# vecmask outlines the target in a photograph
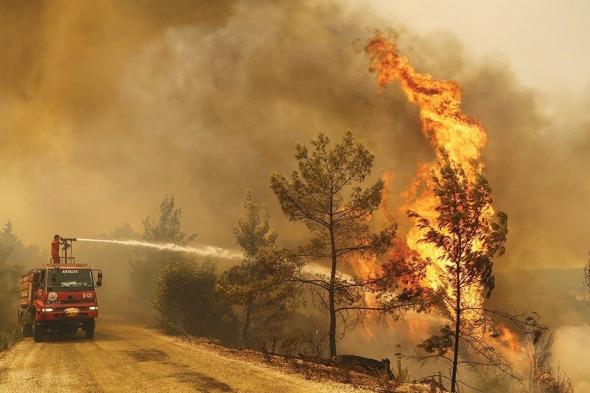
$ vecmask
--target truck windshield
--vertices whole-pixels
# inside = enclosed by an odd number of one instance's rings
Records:
[[[50,269],[48,272],[48,278],[47,282],[48,290],[54,291],[58,290],[65,291],[85,290],[93,287],[92,271],[89,269]]]

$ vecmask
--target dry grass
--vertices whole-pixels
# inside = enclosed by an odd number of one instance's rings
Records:
[[[327,360],[293,357],[289,357],[266,351],[259,351],[248,349],[238,349],[225,347],[207,339],[190,337],[184,337],[183,340],[204,345],[216,351],[226,355],[239,358],[253,363],[258,362],[266,364],[285,372],[298,374],[308,380],[343,383],[355,388],[363,389],[382,393],[397,392],[432,393],[429,385],[425,384],[404,383],[389,380],[386,373],[375,377],[343,367],[337,367]]]
[[[21,340],[22,337],[18,329],[9,329],[11,330],[1,331],[0,334],[0,352],[6,350]]]

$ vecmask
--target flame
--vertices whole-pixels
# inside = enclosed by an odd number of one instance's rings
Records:
[[[351,264],[352,267],[356,276],[360,277],[364,280],[370,280],[376,278],[378,272],[380,268],[380,265],[375,256],[369,255],[360,255],[355,257]],[[367,306],[370,307],[376,306],[378,302],[375,295],[368,291],[364,293],[364,299]],[[368,337],[374,337],[374,334],[370,326],[363,324],[363,328]],[[372,320],[377,319],[377,315],[369,314],[367,319]]]
[[[377,83],[380,89],[393,82],[398,82],[407,99],[418,106],[422,132],[431,144],[437,159],[441,159],[443,150],[448,154],[450,159],[462,166],[468,178],[472,180],[485,169],[481,159],[481,153],[487,142],[486,129],[478,120],[463,113],[461,106],[461,88],[457,82],[446,80],[436,80],[429,74],[417,72],[406,56],[399,53],[393,40],[378,34],[368,44],[365,48],[371,59],[370,71],[377,73]],[[435,290],[445,290],[450,299],[454,299],[454,292],[447,274],[447,268],[452,261],[445,260],[440,249],[429,243],[419,242],[425,236],[414,220],[412,227],[406,231],[405,241],[398,238],[389,251],[389,258],[393,261],[406,259],[418,255],[421,259],[430,261],[426,268],[425,275],[421,283]],[[402,211],[412,210],[431,221],[436,223],[438,199],[433,191],[434,187],[431,175],[437,161],[419,163],[414,179],[401,196],[405,202]],[[514,358],[523,351],[518,335],[502,324],[499,328],[499,343],[502,350]],[[381,214],[387,222],[392,223],[400,215],[392,211],[390,206],[391,192],[394,173],[391,169],[382,174],[382,179],[385,184],[381,209]],[[376,258],[359,256],[352,265],[357,275],[366,279],[374,277],[381,267]],[[462,308],[480,307],[484,302],[484,288],[477,283],[462,289]],[[433,320],[429,318],[413,318],[409,325],[412,336],[425,335]],[[469,325],[478,319],[479,315],[472,311],[464,310],[463,319]],[[489,219],[494,215],[493,207],[488,205],[485,214]],[[366,335],[371,336],[373,331],[366,327]],[[372,299],[366,298],[367,303],[371,303]]]
[[[487,141],[486,130],[477,120],[464,114],[461,109],[461,90],[457,82],[444,80],[434,80],[430,74],[419,73],[410,65],[409,60],[398,52],[393,41],[381,35],[378,35],[369,42],[366,49],[371,56],[372,63],[370,70],[377,73],[377,82],[380,87],[384,87],[391,82],[396,80],[400,82],[402,89],[409,101],[417,104],[423,132],[429,139],[438,154],[441,147],[449,153],[451,159],[461,163],[474,162],[479,161],[482,149]]]
[[[521,337],[517,333],[507,326],[503,324],[498,324],[496,327],[498,334],[498,341],[494,347],[510,360],[512,364],[516,366],[517,369],[522,370],[526,370],[529,365],[529,360],[526,353],[524,344]]]
[[[392,169],[388,169],[382,174],[381,179],[384,184],[382,194],[382,199],[380,207],[380,213],[387,223],[391,223],[395,222],[396,216],[393,211],[389,208],[391,197],[392,191],[392,187],[395,177],[395,173]]]
[[[380,265],[375,257],[371,255],[360,255],[354,258],[354,263],[350,266],[352,266],[354,270],[356,275],[365,279],[371,279],[376,277],[376,273],[379,271]]]
[[[501,324],[498,326],[499,330],[499,339],[502,344],[508,349],[513,352],[518,352],[522,351],[522,345],[520,339],[517,334],[506,326]]]
[[[472,179],[484,168],[481,162],[481,152],[487,141],[486,130],[479,121],[464,114],[461,107],[461,90],[458,82],[447,80],[436,80],[430,74],[417,72],[406,56],[400,54],[393,40],[378,34],[365,47],[371,59],[370,71],[377,73],[378,88],[383,88],[392,82],[398,81],[407,99],[418,105],[422,132],[427,137],[435,152],[437,158],[441,158],[441,149],[445,150],[451,159],[463,166],[468,177]],[[435,162],[427,162],[419,165],[414,181],[402,195],[406,202],[405,210],[413,210],[434,223],[437,215],[435,208],[438,201],[433,191],[431,175]],[[423,284],[437,290],[442,288],[452,295],[452,290],[445,279],[446,266],[451,262],[443,259],[440,250],[431,244],[418,242],[425,234],[415,224],[406,234],[407,247],[425,259],[432,261],[428,266]],[[463,307],[478,306],[484,302],[483,289],[478,285],[473,285],[464,291]],[[491,216],[494,210],[489,206],[487,213]],[[469,314],[464,314],[467,319]]]

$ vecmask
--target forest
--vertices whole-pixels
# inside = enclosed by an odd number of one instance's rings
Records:
[[[107,269],[118,287],[107,294],[107,304],[122,306],[120,300],[125,293],[127,305],[126,315],[143,320],[152,319],[169,334],[208,337],[230,347],[254,349],[270,355],[342,362],[350,361],[352,355],[364,360],[363,353],[343,354],[338,345],[350,331],[377,324],[395,327],[395,321],[428,314],[431,334],[413,348],[397,354],[397,370],[391,374],[391,387],[410,381],[426,382],[455,391],[459,385],[475,389],[511,389],[526,392],[573,392],[567,374],[551,365],[553,333],[534,310],[519,313],[489,307],[495,285],[493,262],[504,253],[509,219],[503,211],[491,215],[492,190],[483,174],[468,175],[475,168],[464,168],[443,150],[429,175],[433,185],[435,215],[429,218],[409,209],[406,214],[421,230],[420,244],[434,249],[441,264],[436,264],[435,277],[430,269],[436,262],[399,241],[396,222],[380,227],[374,216],[380,214],[384,184],[382,179],[368,183],[375,157],[351,132],[346,132],[340,141],[333,142],[321,133],[307,144],[295,145],[294,169],[289,178],[275,171],[268,182],[289,221],[303,223],[308,232],[308,241],[284,248],[282,238],[288,236],[273,229],[271,215],[264,202],[255,201],[250,191],[245,192],[242,212],[233,229],[236,244],[244,256],[238,264],[171,251],[147,250],[109,250],[100,245],[80,255],[119,266]],[[2,347],[7,348],[21,337],[9,315],[15,313],[17,275],[43,256],[37,247],[25,247],[16,235],[12,222],[7,222],[0,233],[0,305],[2,312]],[[143,220],[143,233],[135,233],[127,223],[104,236],[111,238],[134,238],[160,244],[190,245],[198,236],[184,231],[182,211],[172,195],[163,198],[158,214]],[[526,367],[513,363],[518,356],[514,347],[504,345],[508,338],[522,342],[528,357]],[[431,375],[412,375],[402,364],[430,362]],[[363,275],[360,268],[363,260],[372,259],[379,268]],[[590,260],[581,277],[590,292]],[[151,317],[137,310],[137,302],[153,310]]]

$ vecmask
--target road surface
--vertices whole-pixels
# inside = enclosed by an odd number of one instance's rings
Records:
[[[164,335],[155,330],[128,323],[121,319],[113,318],[104,318],[98,321],[94,340],[86,340],[80,331],[75,337],[60,336],[35,344],[31,338],[27,338],[0,356],[0,392],[50,392],[54,393],[61,392],[218,392],[360,392],[349,386],[335,383],[326,383],[307,380],[298,375],[285,372],[259,362],[252,363],[202,344],[190,343]]]

